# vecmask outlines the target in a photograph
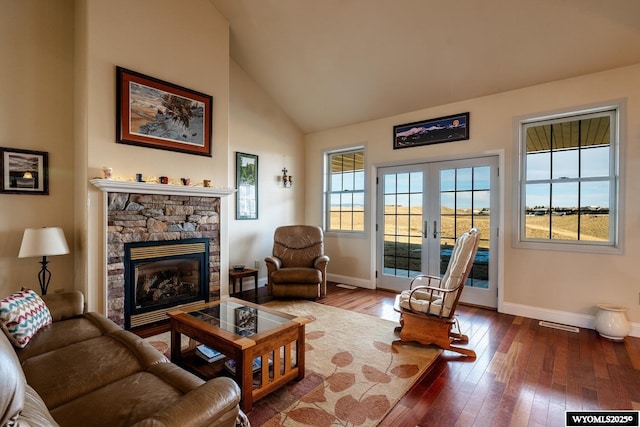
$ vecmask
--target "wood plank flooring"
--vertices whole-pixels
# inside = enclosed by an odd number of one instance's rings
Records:
[[[380,425],[385,426],[565,426],[565,410],[629,409],[640,410],[640,339],[627,337],[622,344],[603,339],[593,330],[583,329],[576,333],[539,326],[536,320],[503,314],[490,310],[460,305],[458,311],[461,327],[470,339],[469,347],[476,351],[478,359],[471,361],[454,353],[445,351],[421,379],[394,407]],[[394,293],[379,290],[345,289],[330,284],[327,296],[317,302],[397,321],[399,315],[393,309]],[[262,288],[257,296],[251,291],[243,292],[242,298],[261,302],[267,299]]]

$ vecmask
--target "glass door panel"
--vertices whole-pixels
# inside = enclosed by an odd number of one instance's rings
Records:
[[[383,229],[378,228],[377,246],[378,250],[377,287],[398,291],[408,289],[410,280],[418,274],[443,275],[447,268],[455,240],[463,233],[476,226],[481,232],[481,240],[472,271],[466,285],[470,289],[463,292],[462,301],[490,307],[497,307],[496,263],[490,258],[491,236],[497,236],[496,223],[490,218],[497,213],[497,157],[426,163],[415,165],[379,169],[378,216],[382,221]]]

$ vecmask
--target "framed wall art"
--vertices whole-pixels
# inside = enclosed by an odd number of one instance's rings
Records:
[[[236,184],[237,188],[236,197],[236,219],[243,220],[258,219],[258,156],[246,153],[236,152]]]
[[[0,147],[0,152],[2,160],[0,167],[0,193],[13,194],[22,194],[45,195],[49,195],[48,162],[48,153],[44,152]]]
[[[211,96],[123,68],[117,66],[117,83],[116,142],[121,143],[206,156],[212,156],[212,110],[213,100]]]
[[[397,149],[424,145],[428,145],[469,139],[469,112],[464,113],[394,126],[393,130],[394,136],[394,143],[393,148]]]

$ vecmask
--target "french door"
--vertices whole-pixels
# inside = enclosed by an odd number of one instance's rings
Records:
[[[460,301],[487,307],[497,307],[497,254],[498,174],[498,156],[486,157],[378,168],[377,209],[377,287],[398,291],[408,289],[411,279],[419,274],[444,275],[448,264],[452,249],[458,236],[475,226],[481,233],[479,247],[472,270]]]

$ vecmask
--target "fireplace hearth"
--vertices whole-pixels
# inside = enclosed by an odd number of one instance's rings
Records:
[[[125,254],[124,264],[125,268],[125,328],[130,329],[166,320],[166,313],[175,308],[209,301],[208,287],[209,283],[209,239],[184,239],[173,241],[132,242],[124,244]]]

